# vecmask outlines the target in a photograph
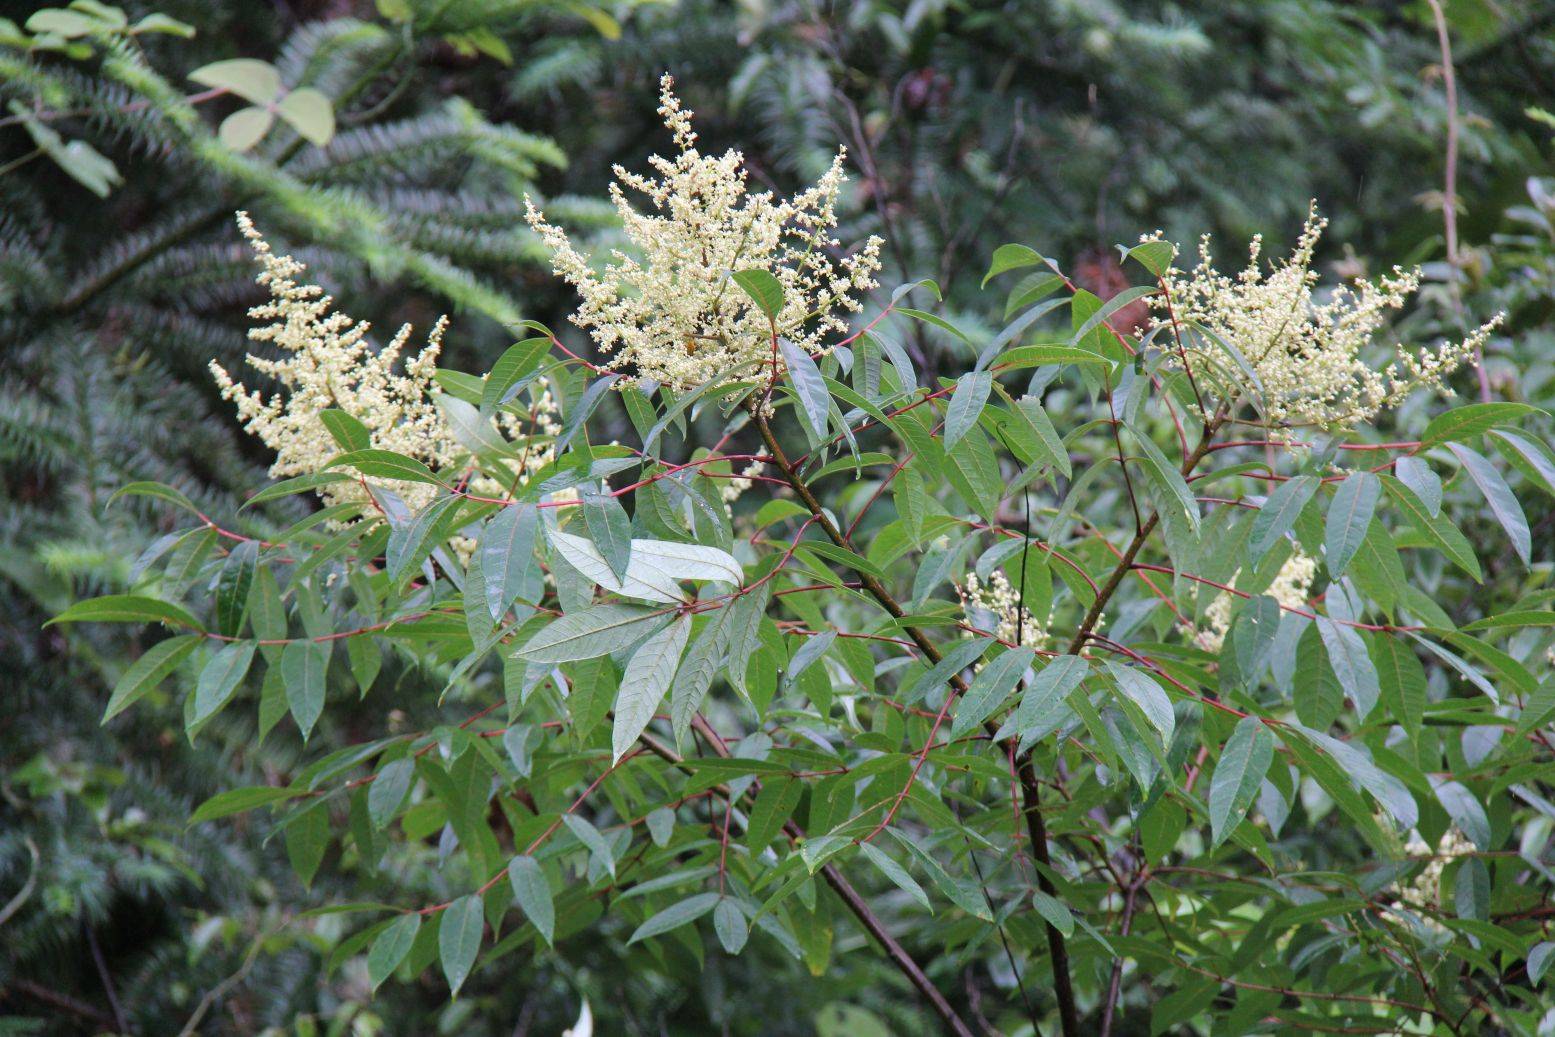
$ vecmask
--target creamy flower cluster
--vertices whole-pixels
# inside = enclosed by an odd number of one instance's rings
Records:
[[[755,477],[761,475],[765,466],[763,462],[753,461],[744,468],[740,474],[726,480],[720,491],[721,497],[725,504],[732,504],[746,491],[750,488]]]
[[[1454,859],[1475,852],[1475,844],[1459,831],[1456,826],[1450,826],[1435,850],[1413,830],[1404,850],[1409,856],[1430,856],[1430,860],[1411,884],[1400,888],[1400,902],[1415,908],[1431,909],[1437,906],[1441,878],[1446,868]]]
[[[985,585],[975,573],[968,573],[965,585],[957,587],[968,625],[990,633],[998,640],[1007,644],[1041,648],[1047,641],[1049,636],[1046,622],[1033,615],[1029,608],[1022,609],[1019,594],[1001,570],[995,570]]]
[[[1271,597],[1283,608],[1304,608],[1307,603],[1309,590],[1317,570],[1317,562],[1297,547],[1282,566],[1269,587],[1264,593]],[[1205,611],[1204,620],[1207,628],[1198,631],[1197,640],[1207,651],[1219,653],[1231,626],[1234,601],[1230,593],[1222,591],[1211,602]]]
[[[1261,236],[1252,239],[1249,263],[1235,278],[1221,273],[1213,266],[1207,234],[1200,241],[1198,266],[1186,273],[1173,267],[1164,274],[1165,294],[1151,297],[1153,327],[1172,330],[1172,323],[1196,322],[1241,353],[1260,379],[1267,417],[1271,422],[1341,428],[1367,421],[1384,408],[1398,405],[1415,388],[1428,387],[1450,392],[1443,380],[1466,362],[1471,363],[1500,320],[1499,316],[1477,329],[1463,341],[1413,353],[1396,346],[1394,359],[1382,370],[1374,369],[1363,355],[1388,320],[1419,287],[1421,273],[1397,268],[1374,283],[1363,280],[1333,289],[1321,303],[1317,296],[1318,275],[1312,268],[1313,252],[1327,224],[1312,207],[1293,255],[1265,272],[1260,266]],[[1205,357],[1214,353],[1217,347],[1185,334],[1184,346]],[[1144,240],[1160,240],[1159,233]]]
[[[862,308],[858,296],[876,287],[881,241],[873,236],[854,254],[835,260],[836,203],[845,178],[842,151],[816,184],[789,199],[749,191],[742,153],[731,150],[718,157],[698,152],[691,111],[682,108],[667,74],[662,81],[660,113],[679,150],[673,160],[654,155],[649,161],[660,179],[631,173],[617,165],[610,194],[635,255],[613,250],[613,261],[598,275],[566,236],[526,198],[527,220],[553,254],[553,270],[579,291],[582,301],[571,320],[590,332],[602,353],[613,354],[610,366],[641,379],[686,389],[742,365],[773,364],[773,342],[767,318],[730,278],[733,272],[755,269],[770,272],[783,288],[784,300],[775,322],[778,333],[813,355],[827,351],[827,336],[847,330],[845,315]],[[652,207],[642,213],[632,207],[624,187],[643,194]]]
[[[376,351],[366,337],[371,326],[332,309],[333,301],[318,285],[298,282],[306,266],[289,256],[276,255],[244,212],[236,220],[262,268],[256,280],[270,291],[271,300],[250,309],[249,317],[270,323],[249,330],[250,340],[271,344],[280,354],[274,359],[249,354],[248,366],[274,379],[282,390],[267,398],[244,387],[213,359],[209,367],[225,398],[233,400],[244,427],[277,453],[269,473],[278,479],[317,472],[343,452],[321,420],[321,411],[338,408],[359,420],[368,430],[371,446],[416,458],[435,471],[455,466],[466,455],[436,402],[434,375],[447,319],[437,321],[420,353],[404,358],[403,373],[396,373],[412,330],[404,325],[385,348]],[[534,397],[529,423],[505,412],[501,419],[503,431],[512,436],[528,431],[548,438],[560,430],[548,391]],[[438,488],[424,483],[379,480],[417,511],[435,497]],[[367,499],[358,480],[327,483],[317,491],[328,504]],[[522,473],[534,471],[550,461],[552,452],[548,442],[523,453]],[[508,488],[486,476],[470,484],[475,493],[503,493]]]

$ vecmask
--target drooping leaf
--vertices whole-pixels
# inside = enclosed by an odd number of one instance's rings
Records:
[[[246,640],[229,644],[213,655],[202,670],[195,689],[192,721],[194,725],[202,724],[227,704],[247,673],[256,650],[255,642]]]
[[[479,951],[484,927],[484,910],[481,897],[475,893],[454,900],[444,911],[439,930],[439,954],[444,974],[455,998],[472,969]]]
[[[612,739],[614,761],[619,761],[632,747],[649,723],[673,680],[690,631],[690,617],[682,615],[643,642],[628,661],[618,693]]]
[[[642,606],[599,604],[581,611],[567,614],[549,624],[528,640],[516,654],[519,658],[536,663],[558,663],[591,659],[614,653],[646,636],[667,619],[663,613]]]
[[[1343,574],[1350,561],[1359,549],[1370,526],[1381,491],[1381,484],[1375,475],[1365,471],[1354,471],[1339,484],[1328,510],[1325,541],[1326,563],[1330,574],[1336,578]]]
[[[609,494],[588,493],[581,496],[581,504],[591,541],[598,550],[617,579],[624,581],[627,575],[631,552],[631,521],[617,498]]]
[[[1224,747],[1212,777],[1209,794],[1209,808],[1214,846],[1224,842],[1246,814],[1254,799],[1273,759],[1274,739],[1260,719],[1252,715],[1241,719]]]
[[[289,643],[282,652],[280,667],[285,683],[287,703],[305,741],[322,711],[325,698],[326,675],[331,652],[330,642],[316,642],[309,639]]]
[[[1447,447],[1457,458],[1485,498],[1491,510],[1509,537],[1519,557],[1525,565],[1529,563],[1532,549],[1530,527],[1522,508],[1506,481],[1487,459],[1472,449],[1456,443],[1448,443]]]
[[[552,892],[541,865],[530,855],[518,855],[511,860],[508,867],[508,876],[517,902],[526,917],[549,946],[554,942],[555,911]]]
[[[368,954],[368,974],[371,987],[374,991],[393,973],[409,954],[421,926],[421,915],[415,911],[401,915],[388,925],[375,939]]]
[[[488,521],[480,539],[480,564],[486,595],[486,605],[493,621],[499,620],[521,593],[529,573],[536,565],[534,550],[539,523],[537,510],[529,503],[516,503],[501,509]]]

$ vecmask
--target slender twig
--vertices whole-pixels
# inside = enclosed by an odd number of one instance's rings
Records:
[[[1026,821],[1034,855],[1041,866],[1038,870],[1039,886],[1050,895],[1056,891],[1049,877],[1051,862],[1044,819],[1041,814],[1039,796],[1040,785],[1028,753],[1016,769],[1022,793],[1022,813]],[[849,539],[839,530],[812,491],[796,474],[764,415],[756,407],[753,411],[753,420],[776,465],[824,533],[839,547],[851,549]],[[1050,923],[1045,923],[1054,978],[1054,991],[1059,1007],[1063,1037],[1078,1037],[1080,1032],[1077,1009],[1071,981],[1065,936]],[[877,578],[861,573],[863,588],[899,621],[907,612]],[[917,645],[932,665],[940,662],[943,657],[937,646],[916,626],[902,624],[903,630]],[[956,694],[964,695],[970,688],[960,673],[948,679]],[[984,725],[993,733],[997,726],[989,723]]]
[[[1427,0],[1433,14],[1441,56],[1441,66],[1446,108],[1446,145],[1443,200],[1442,205],[1446,256],[1449,269],[1449,291],[1460,328],[1467,329],[1461,286],[1462,270],[1457,229],[1457,183],[1460,127],[1457,88],[1448,24],[1440,0]],[[1492,395],[1489,377],[1483,362],[1483,347],[1476,345],[1475,354],[1480,400],[1489,403]]]
[[[129,1025],[116,991],[110,972],[93,928],[89,922],[83,921],[82,928],[85,934],[94,965],[103,987],[117,1030],[122,1033],[129,1031]]]

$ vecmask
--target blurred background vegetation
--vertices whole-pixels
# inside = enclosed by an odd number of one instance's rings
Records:
[[[130,22],[157,12],[196,30],[77,37],[46,47],[23,29],[35,5],[6,5],[0,31],[0,423],[0,1033],[560,1033],[589,996],[603,1033],[910,1033],[905,997],[874,956],[840,946],[824,976],[770,955],[643,962],[619,942],[567,943],[519,975],[478,974],[453,1005],[441,984],[388,985],[370,1000],[360,955],[339,915],[302,913],[390,888],[438,890],[436,847],[382,863],[329,859],[302,889],[260,823],[183,826],[192,806],[217,790],[287,775],[309,760],[294,738],[264,739],[231,710],[189,745],[172,698],[99,724],[108,691],[142,647],[120,630],[40,627],[70,599],[126,588],[150,560],[171,551],[192,572],[211,545],[199,537],[168,543],[162,511],[109,497],[120,484],[146,478],[176,485],[220,523],[263,481],[268,459],[217,398],[205,364],[241,365],[245,308],[260,298],[230,214],[245,207],[278,248],[303,258],[349,311],[388,328],[454,313],[445,366],[480,373],[514,337],[507,326],[522,316],[562,329],[570,304],[520,217],[525,191],[600,246],[614,239],[603,191],[613,162],[634,166],[667,144],[655,113],[657,77],[672,71],[709,149],[738,146],[761,178],[784,190],[818,175],[840,143],[853,166],[846,237],[886,236],[887,285],[930,276],[945,286],[944,312],[967,327],[999,319],[997,298],[977,291],[992,248],[1016,240],[1055,256],[1103,298],[1127,285],[1113,246],[1159,227],[1181,242],[1213,232],[1227,258],[1260,231],[1276,252],[1291,241],[1311,198],[1333,219],[1325,270],[1339,277],[1421,262],[1431,283],[1411,321],[1421,334],[1510,311],[1487,362],[1493,392],[1549,406],[1555,396],[1555,179],[1555,7],[1546,0],[1444,0],[1440,13],[1426,2],[1088,0],[602,3],[585,0],[167,0],[123,5]],[[238,155],[215,132],[241,102],[186,78],[207,63],[240,56],[270,62],[288,87],[313,86],[334,101],[334,136],[320,148],[284,124]],[[354,719],[366,732],[426,706],[422,674],[390,665]],[[1443,212],[1449,135],[1456,136],[1457,241],[1448,249]],[[929,371],[954,368],[954,342],[907,340]],[[1439,27],[1450,40],[1457,108],[1449,107]],[[1492,577],[1485,593],[1516,598],[1510,572]]]

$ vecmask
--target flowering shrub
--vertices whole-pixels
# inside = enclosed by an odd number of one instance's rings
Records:
[[[433,368],[442,333],[395,374],[405,332],[381,352],[244,223],[275,301],[254,311],[279,394],[266,400],[216,373],[243,420],[277,452],[276,477],[250,504],[317,490],[329,506],[287,528],[219,525],[202,513],[132,593],[80,601],[55,620],[160,623],[170,629],[124,676],[106,709],[113,716],[181,671],[189,736],[222,710],[255,709],[260,739],[294,726],[318,759],[288,783],[229,790],[198,807],[195,823],[268,810],[305,880],[338,845],[344,867],[394,869],[396,844],[436,842],[446,898],[344,906],[362,921],[339,955],[363,955],[372,985],[438,968],[456,995],[473,971],[601,933],[646,946],[645,970],[710,953],[791,955],[819,974],[835,956],[881,950],[915,1000],[904,1024],[969,1035],[982,1012],[1036,1032],[1389,1033],[1543,1033],[1555,813],[1547,783],[1555,705],[1549,543],[1535,542],[1521,501],[1555,489],[1547,416],[1520,401],[1460,403],[1411,430],[1376,428],[1413,388],[1438,388],[1492,333],[1410,354],[1376,341],[1416,281],[1404,272],[1317,298],[1314,219],[1289,262],[1232,278],[1173,270],[1174,247],[1154,237],[1129,250],[1144,283],[1104,302],[1074,286],[1058,263],[1018,244],[1000,248],[984,281],[1013,280],[1005,329],[983,336],[904,303],[935,285],[907,285],[848,325],[876,270],[877,241],[835,259],[840,164],[791,201],[747,193],[739,153],[707,158],[666,83],[662,111],[681,153],[654,163],[662,182],[618,172],[658,213],[642,216],[613,193],[635,253],[616,255],[603,272],[530,208],[608,368],[584,358],[537,324],[481,377]],[[957,378],[926,380],[893,337],[904,320],[959,341],[970,361]],[[1511,609],[1482,615],[1474,594],[1488,556],[1504,567],[1513,556],[1530,571],[1526,596]],[[377,695],[399,718],[366,735],[330,726],[329,698]],[[619,400],[636,436],[606,445],[590,437],[606,400]],[[1110,315],[1146,297],[1156,317],[1139,337],[1113,330]],[[995,1009],[967,994],[971,968],[990,971],[1009,1002]],[[1509,545],[1471,541],[1458,522],[1487,508]],[[124,488],[195,511],[174,489],[141,482]],[[1067,327],[1033,330],[1067,308]]]

